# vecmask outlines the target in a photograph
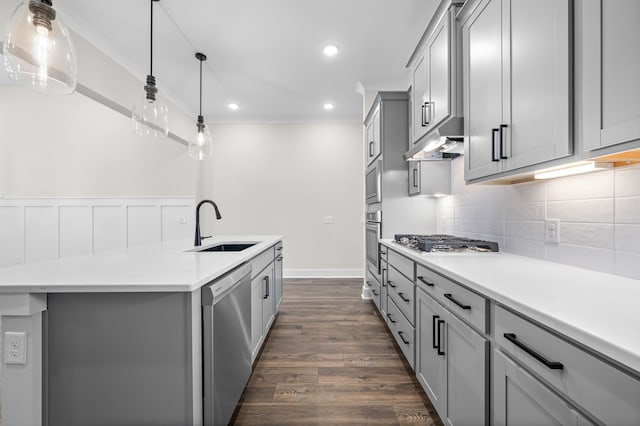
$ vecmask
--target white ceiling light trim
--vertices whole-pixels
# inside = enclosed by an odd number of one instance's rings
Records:
[[[340,47],[336,44],[328,44],[323,48],[323,52],[325,56],[331,57],[335,56],[339,53]]]
[[[327,103],[324,104],[323,107],[325,110],[330,111],[334,109],[335,107],[336,106],[332,103],[327,102]]]
[[[239,109],[239,105],[235,103],[229,103],[228,106],[229,109],[235,111]]]

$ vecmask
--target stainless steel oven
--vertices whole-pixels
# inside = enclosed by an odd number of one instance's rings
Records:
[[[381,234],[381,228],[382,224],[381,211],[377,210],[378,211],[366,212],[366,231],[365,235],[366,247],[366,255],[368,266],[374,269],[372,272],[377,272],[378,276],[380,273],[380,264],[379,241]]]
[[[367,168],[366,175],[366,203],[369,204],[377,203],[381,202],[382,198],[381,193],[381,180],[382,160],[376,160]]]

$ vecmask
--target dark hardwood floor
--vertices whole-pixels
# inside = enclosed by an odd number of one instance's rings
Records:
[[[255,363],[254,370],[232,422],[236,425],[276,425],[375,424],[394,425],[417,424],[438,425],[442,424],[371,301],[360,299],[362,279],[317,279],[291,280],[284,281],[284,302],[261,353]]]

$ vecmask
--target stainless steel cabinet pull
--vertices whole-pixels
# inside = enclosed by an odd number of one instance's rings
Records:
[[[263,279],[265,280],[265,294],[263,298],[265,299],[269,298],[269,276],[265,276]]]
[[[505,159],[509,158],[505,155],[506,149],[504,146],[504,135],[505,131],[503,130],[507,128],[507,125],[503,124],[500,124],[499,129],[499,133],[500,153],[500,159]]]
[[[493,128],[491,131],[491,136],[492,156],[492,161],[497,162],[501,159],[497,157],[496,156],[496,134],[500,132],[498,128]]]
[[[438,315],[433,315],[432,322],[432,343],[433,349],[438,349],[438,344],[439,338],[436,338],[438,329],[437,331],[436,328],[436,320],[440,318]]]
[[[547,360],[544,356],[523,342],[518,340],[516,335],[513,333],[504,333],[503,336],[509,341],[527,353],[550,369],[563,369],[563,364],[559,362],[551,361]]]
[[[471,306],[470,305],[466,305],[461,302],[457,300],[449,293],[445,294],[443,296],[455,304],[459,307],[464,310],[471,310]]]
[[[410,299],[405,298],[403,293],[402,292],[398,292],[398,296],[405,302],[409,303],[410,301]]]
[[[400,338],[404,344],[409,345],[410,345],[410,341],[408,341],[404,338],[403,333],[402,331],[399,331],[397,332],[400,337]]]
[[[445,321],[443,320],[438,319],[437,323],[438,335],[437,355],[445,355],[445,353],[442,349],[442,345],[441,338],[442,334],[440,331],[440,325],[446,324],[445,323]]]
[[[387,314],[387,316],[390,322],[392,323],[396,323],[396,321],[392,319],[391,314]]]
[[[416,278],[425,284],[430,287],[434,287],[434,283],[429,282],[425,280],[423,276],[419,276]]]

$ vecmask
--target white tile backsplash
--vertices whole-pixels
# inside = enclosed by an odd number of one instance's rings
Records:
[[[590,174],[504,186],[464,184],[463,157],[452,161],[452,195],[439,199],[437,208],[438,232],[497,241],[502,251],[624,276],[640,279],[640,167],[623,168]],[[560,219],[560,244],[544,243],[544,218]]]

